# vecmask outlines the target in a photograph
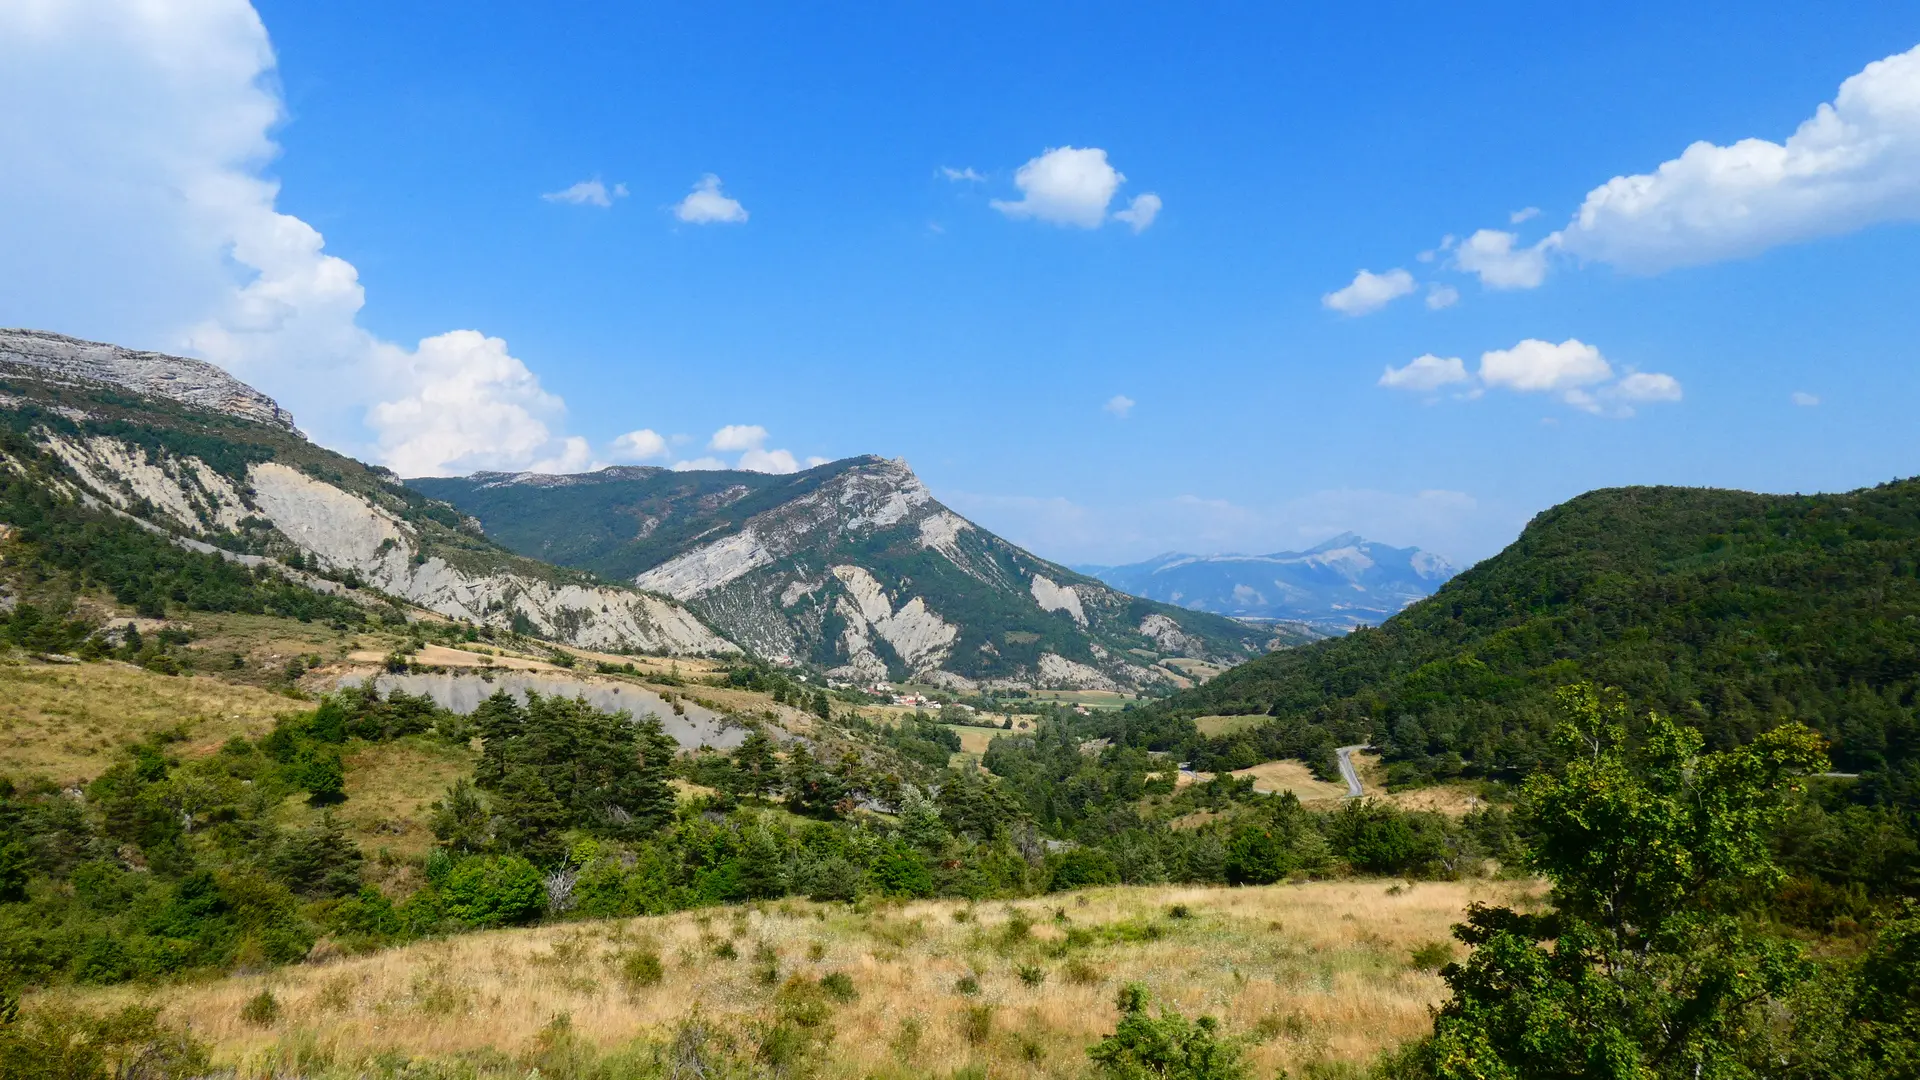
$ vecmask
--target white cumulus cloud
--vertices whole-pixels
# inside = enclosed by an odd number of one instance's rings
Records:
[[[674,207],[674,214],[681,221],[693,224],[742,223],[748,221],[749,213],[739,201],[725,195],[722,190],[722,182],[717,175],[709,173],[696,183],[690,193]]]
[[[959,182],[983,182],[986,177],[970,167],[958,168],[947,166],[941,166],[938,173],[950,181]]]
[[[619,436],[613,442],[613,454],[621,460],[634,461],[644,461],[665,456],[668,451],[667,439],[651,429],[638,429]]]
[[[1524,392],[1552,392],[1590,386],[1612,379],[1613,369],[1598,348],[1572,338],[1557,344],[1537,339],[1526,339],[1509,349],[1487,351],[1481,358],[1478,375],[1484,384]]]
[[[1051,149],[1018,168],[1013,181],[1023,197],[1016,201],[994,199],[989,204],[1010,218],[1032,218],[1047,222],[1093,229],[1105,222],[1108,207],[1125,177],[1109,163],[1104,148],[1077,148],[1069,146]]]
[[[1791,404],[1802,407],[1811,407],[1818,406],[1822,400],[1816,395],[1803,391],[1794,391],[1790,396]]]
[[[750,471],[779,474],[785,474],[799,471],[800,467],[794,454],[784,449],[765,450],[756,448],[746,451],[741,457],[738,463],[738,468]]]
[[[578,182],[562,190],[543,194],[541,198],[549,202],[566,203],[574,205],[588,205],[603,208],[610,208],[614,199],[627,197],[628,192],[625,184],[616,184],[610,188],[597,178]]]
[[[1376,384],[1382,387],[1429,393],[1450,385],[1464,383],[1472,380],[1461,358],[1455,357],[1441,357],[1426,353],[1400,368],[1387,367]]]
[[[1351,284],[1322,296],[1322,306],[1349,316],[1360,316],[1379,310],[1396,299],[1415,291],[1416,285],[1411,274],[1404,269],[1396,268],[1379,275],[1365,269],[1359,270]]]
[[[769,438],[769,432],[761,425],[727,425],[714,432],[708,442],[708,449],[717,453],[738,453],[738,457],[731,465],[715,454],[678,462],[672,466],[676,471],[734,469],[780,474],[799,471],[801,466],[796,455],[788,449],[769,449],[765,445]],[[810,459],[809,464],[824,463],[824,459]]]
[[[1434,283],[1430,287],[1425,300],[1426,307],[1430,310],[1441,310],[1452,306],[1458,302],[1460,295],[1457,289],[1449,285]]]
[[[553,436],[546,422],[565,413],[562,400],[546,392],[523,362],[508,353],[505,341],[470,330],[456,330],[422,340],[410,354],[396,350],[387,358],[410,391],[399,397],[376,403],[367,412],[367,423],[375,433],[380,458],[403,476],[434,475],[485,468],[511,468],[550,453]],[[568,456],[564,445],[552,460],[564,460]],[[584,457],[584,440],[573,456]]]
[[[764,427],[757,425],[727,425],[716,431],[709,441],[708,448],[715,451],[730,452],[754,450],[762,448],[770,434]]]
[[[278,185],[263,172],[279,151],[270,134],[284,119],[271,43],[259,16],[245,0],[164,4],[135,0],[64,0],[60,3],[0,4],[0,38],[10,45],[0,76],[0,286],[12,321],[142,347],[196,354],[222,365],[285,403],[318,440],[416,474],[476,467],[508,468],[585,459],[584,446],[554,433],[565,407],[500,340],[470,329],[430,335],[412,348],[378,338],[356,322],[366,296],[354,265],[326,252],[324,237],[307,223],[277,209]]]
[[[1724,146],[1698,141],[1650,173],[1616,177],[1589,193],[1572,222],[1559,233],[1559,245],[1571,254],[1644,273],[1750,255],[1781,244],[1849,232],[1879,222],[1920,220],[1920,47],[1871,63],[1842,83],[1834,100],[1821,106],[1782,143],[1752,137]]]
[[[1103,406],[1103,410],[1117,418],[1126,419],[1136,404],[1134,400],[1124,394],[1116,394],[1105,402]]]
[[[1670,403],[1682,400],[1682,384],[1669,374],[1631,371],[1617,379],[1615,369],[1598,348],[1574,338],[1557,343],[1528,338],[1507,349],[1488,350],[1481,355],[1476,375],[1469,373],[1463,359],[1425,354],[1398,368],[1386,367],[1376,384],[1384,388],[1430,394],[1449,387],[1457,387],[1454,397],[1470,401],[1493,389],[1550,395],[1572,408],[1618,419],[1633,416],[1635,404]]]
[[[1547,253],[1554,244],[1551,237],[1535,245],[1516,247],[1518,239],[1516,233],[1482,228],[1460,242],[1453,252],[1453,263],[1460,269],[1477,275],[1484,286],[1495,289],[1529,289],[1537,287],[1544,281],[1547,268]]]

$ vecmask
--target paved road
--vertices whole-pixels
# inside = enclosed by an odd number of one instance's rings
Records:
[[[1363,794],[1362,785],[1351,757],[1354,752],[1368,748],[1369,744],[1359,744],[1337,748],[1337,752],[1339,769],[1348,786],[1348,798],[1360,798]]]

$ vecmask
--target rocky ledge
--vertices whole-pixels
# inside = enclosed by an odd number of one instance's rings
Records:
[[[54,382],[103,383],[264,424],[294,430],[293,416],[270,398],[206,361],[82,340],[50,332],[19,329],[0,329],[0,374]]]

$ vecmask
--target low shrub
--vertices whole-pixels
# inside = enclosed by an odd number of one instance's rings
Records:
[[[274,994],[268,989],[263,989],[243,1005],[240,1014],[242,1020],[255,1026],[264,1027],[271,1026],[281,1016],[281,1008]]]
[[[639,989],[658,985],[664,977],[664,967],[658,951],[650,946],[630,949],[620,958],[620,976],[629,989]]]

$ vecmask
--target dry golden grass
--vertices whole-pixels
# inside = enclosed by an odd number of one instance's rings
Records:
[[[189,755],[211,753],[232,736],[256,737],[271,729],[275,716],[307,707],[280,694],[203,675],[167,676],[119,663],[45,664],[27,662],[0,665],[0,772],[23,776],[41,775],[63,784],[82,782],[98,775],[117,758],[121,748],[158,731],[183,730],[188,738],[181,750]]]
[[[1081,1076],[1085,1047],[1113,1030],[1115,990],[1125,981],[1146,982],[1156,999],[1192,1014],[1218,1015],[1230,1035],[1248,1037],[1254,1076],[1319,1060],[1358,1062],[1425,1030],[1444,989],[1437,976],[1409,965],[1412,949],[1445,938],[1470,901],[1525,901],[1529,887],[1506,883],[1425,883],[1408,887],[1356,880],[1240,889],[1181,887],[1115,888],[973,908],[959,902],[925,902],[869,913],[799,902],[468,935],[371,955],[151,992],[127,987],[79,993],[91,1006],[147,999],[212,1043],[220,1061],[262,1077],[277,1045],[309,1045],[342,1064],[390,1051],[419,1058],[494,1049],[522,1053],[553,1018],[566,1013],[577,1035],[604,1048],[666,1033],[693,1012],[740,1029],[770,1016],[774,988],[756,976],[755,952],[764,945],[778,954],[779,978],[847,972],[860,997],[835,1008],[826,1074],[850,1078],[901,1071],[945,1075],[965,1066],[985,1067],[989,1075]],[[1065,960],[1049,953],[1067,929],[1123,924],[1157,927],[1157,938],[1074,947]],[[621,982],[619,960],[634,947],[657,948],[666,970],[659,985],[634,989]],[[282,1003],[282,1018],[266,1029],[243,1021],[240,1008],[265,988]],[[992,1035],[971,1045],[960,1026],[968,1007],[993,1005]],[[1005,944],[1008,915],[1016,909],[1035,922],[1028,941]],[[1041,968],[1045,981],[1031,987],[1016,975],[1022,963]],[[720,959],[714,946],[729,939],[740,958]],[[977,997],[956,989],[968,975],[978,981]],[[1175,903],[1187,906],[1189,919],[1167,916]]]
[[[1257,726],[1272,718],[1264,714],[1249,714],[1245,715],[1210,715],[1196,718],[1194,722],[1201,735],[1211,737],[1235,733]]]
[[[1263,763],[1246,769],[1237,770],[1231,775],[1254,778],[1255,791],[1278,794],[1290,790],[1303,804],[1336,802],[1347,797],[1348,789],[1344,783],[1331,783],[1315,778],[1305,764],[1296,760],[1284,760]]]

